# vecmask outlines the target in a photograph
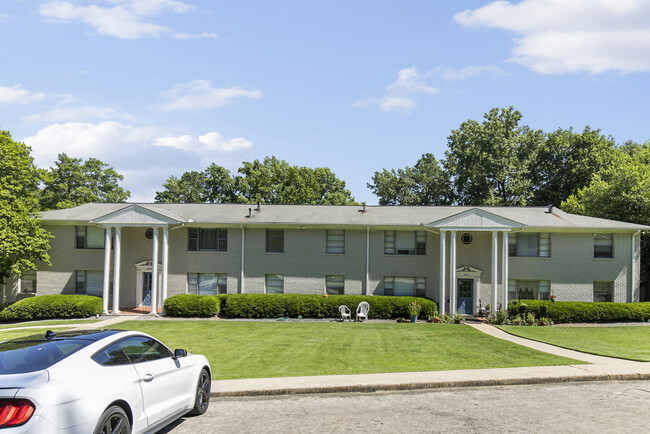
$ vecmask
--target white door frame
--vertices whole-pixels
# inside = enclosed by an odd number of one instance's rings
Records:
[[[473,303],[472,310],[471,314],[476,315],[478,312],[479,306],[480,282],[480,276],[482,272],[481,270],[474,268],[470,266],[461,266],[456,269],[456,282],[454,283],[458,288],[458,279],[473,279],[473,295],[472,293]],[[456,288],[456,298],[458,292]]]
[[[146,260],[135,264],[136,270],[136,307],[142,306],[143,287],[144,273],[152,273],[152,261]],[[161,264],[159,264],[158,269],[158,273],[159,283],[161,280],[162,270]],[[158,299],[157,306],[160,306],[160,300],[162,296],[161,292],[158,290]]]

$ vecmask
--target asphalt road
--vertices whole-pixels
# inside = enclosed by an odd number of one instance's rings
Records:
[[[445,389],[407,392],[385,392],[365,394],[329,394],[270,397],[213,399],[206,415],[190,418],[183,418],[161,432],[178,434],[225,433],[312,433],[335,432],[453,432],[512,432],[577,433],[611,432],[635,433],[650,432],[650,381],[626,382],[578,383]]]

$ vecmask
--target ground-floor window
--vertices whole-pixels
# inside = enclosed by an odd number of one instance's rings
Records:
[[[83,294],[101,297],[103,296],[103,271],[78,270],[76,273],[76,283],[75,290],[77,294]]]
[[[280,294],[284,293],[284,276],[280,274],[265,274],[265,287],[266,293],[271,294]]]
[[[613,281],[593,281],[593,302],[613,302]]]
[[[512,301],[517,300],[546,300],[550,294],[550,280],[509,280],[508,299]]]
[[[36,292],[37,275],[35,270],[31,270],[23,272],[20,278],[20,292],[22,293],[35,294]]]
[[[384,276],[384,295],[405,296],[425,296],[425,277],[414,277],[392,276]]]
[[[339,295],[344,294],[344,275],[327,275],[325,281],[326,279],[326,293],[332,295]]]
[[[206,295],[227,294],[227,277],[226,273],[188,273],[188,293],[195,294]]]

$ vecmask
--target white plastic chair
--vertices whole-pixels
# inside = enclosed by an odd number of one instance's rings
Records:
[[[345,321],[347,317],[348,321],[351,321],[351,310],[345,305],[341,305],[338,309],[341,315],[341,320],[344,321]]]
[[[359,304],[356,310],[356,321],[360,321],[360,317],[362,319],[368,320],[369,304],[365,301],[360,303]]]

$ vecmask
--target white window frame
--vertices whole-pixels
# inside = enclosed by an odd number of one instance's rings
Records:
[[[426,277],[398,276],[384,276],[384,295],[395,296],[399,296],[401,295],[395,295],[395,290],[396,282],[407,283],[412,283],[413,287],[412,294],[406,294],[400,296],[415,296],[419,297],[421,296],[425,296],[426,290]]]
[[[187,293],[192,294],[199,294],[201,276],[210,276],[214,279],[215,285],[215,294],[202,294],[205,295],[214,295],[227,294],[227,273],[187,273]]]
[[[37,294],[37,270],[27,270],[27,271],[23,271],[21,275],[19,280],[20,284],[20,293],[27,294]]]
[[[532,232],[523,232],[519,233],[515,232],[509,235],[508,244],[509,242],[509,257],[530,258],[551,258],[551,237],[549,232],[540,232],[536,233]],[[537,255],[518,255],[519,247],[518,243],[520,239],[517,235],[537,235]]]
[[[614,302],[614,281],[593,281],[593,302]],[[598,297],[602,297],[603,295],[607,298],[610,300],[597,300]]]
[[[614,259],[614,235],[610,233],[611,234],[595,233],[594,236],[594,259]],[[603,247],[609,248],[609,254],[605,253],[597,253],[597,248],[601,248],[599,249],[603,251]]]
[[[517,289],[520,283],[530,285],[535,287],[530,289],[534,295],[534,300],[547,300],[549,295],[551,294],[551,281],[546,279],[539,280],[531,279],[510,279],[508,282],[508,300],[513,301],[520,300],[527,300],[531,298],[521,298],[521,295]]]
[[[326,253],[331,254],[345,254],[345,230],[333,229],[327,229],[326,232]]]
[[[270,294],[284,294],[284,275],[280,274],[265,274],[265,293]],[[273,289],[270,292],[269,289]]]
[[[325,275],[325,293],[329,295],[343,295],[345,292],[345,275]]]
[[[406,231],[386,230],[384,233],[384,255],[417,255],[421,256],[426,255],[426,231]]]
[[[228,228],[188,228],[188,251],[200,251],[223,252],[227,252],[228,244]],[[206,235],[204,231],[216,231],[216,248],[201,248],[201,243],[202,231],[204,236]]]

